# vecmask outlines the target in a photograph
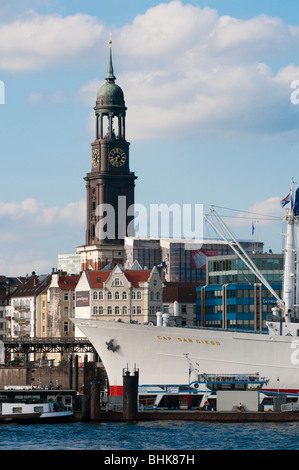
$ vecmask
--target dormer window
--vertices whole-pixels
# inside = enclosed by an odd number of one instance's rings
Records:
[[[112,286],[123,286],[123,285],[122,281],[118,278],[115,278],[112,283]]]

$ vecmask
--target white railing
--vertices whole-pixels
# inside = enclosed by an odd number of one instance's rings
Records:
[[[299,411],[299,403],[289,403],[287,404],[282,404],[281,407],[281,411],[284,412]]]

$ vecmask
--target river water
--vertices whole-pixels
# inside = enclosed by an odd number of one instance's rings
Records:
[[[174,421],[148,421],[131,424],[123,423],[83,423],[19,425],[19,424],[0,425],[0,450],[85,450],[98,450],[107,451],[118,450],[135,451],[139,450],[150,451],[154,450],[169,451],[224,450],[299,450],[299,423],[217,423]]]

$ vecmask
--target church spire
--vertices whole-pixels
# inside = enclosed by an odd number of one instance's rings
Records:
[[[112,58],[112,38],[111,40],[112,33],[110,33],[109,48],[110,49],[109,54],[109,58],[108,69],[107,73],[106,80],[108,83],[114,83],[116,78],[114,75],[113,71]]]

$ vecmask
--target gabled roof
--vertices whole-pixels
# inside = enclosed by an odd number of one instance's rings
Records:
[[[111,271],[86,271],[86,274],[89,279],[90,285],[93,288],[101,288],[103,287],[103,283],[108,279],[111,273]]]
[[[133,271],[142,270],[142,268],[139,262],[137,261],[139,260],[135,260],[130,269],[128,269]]]
[[[24,277],[7,277],[3,275],[1,275],[0,278],[0,286],[2,286],[6,287],[7,283],[9,286],[10,287],[14,287],[14,288],[18,287],[23,284],[26,280],[26,278]]]
[[[80,277],[79,275],[60,275],[59,278],[58,283],[61,290],[75,290],[75,289]]]
[[[104,284],[108,279],[112,273],[119,274],[114,270],[112,271],[86,271],[90,284],[92,288],[103,288]],[[149,278],[152,271],[150,270],[145,270],[139,271],[141,270],[135,271],[128,270],[124,271],[120,271],[120,274],[123,274],[132,285],[135,288],[139,287],[139,282],[147,282]]]
[[[132,285],[135,288],[139,287],[139,283],[142,282],[147,282],[151,274],[151,270],[135,271],[134,271],[129,270],[124,272],[125,275],[128,280]]]
[[[51,275],[33,275],[21,286],[12,294],[12,297],[19,297],[36,296],[40,294],[50,283],[51,279]]]

